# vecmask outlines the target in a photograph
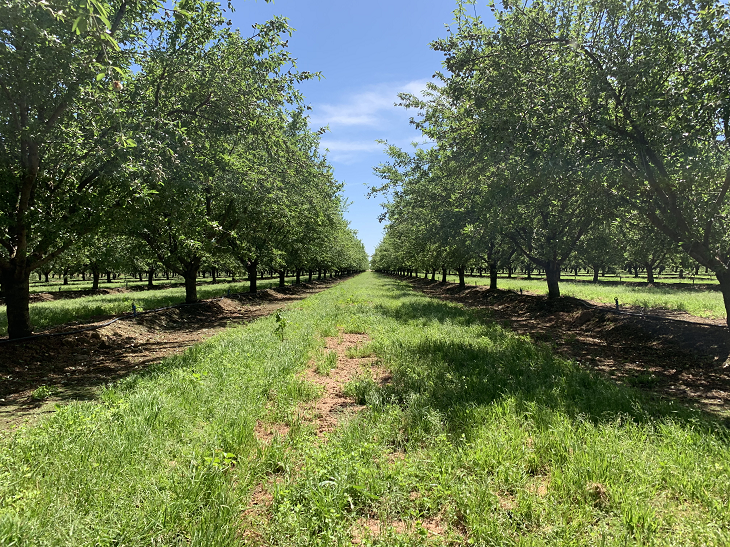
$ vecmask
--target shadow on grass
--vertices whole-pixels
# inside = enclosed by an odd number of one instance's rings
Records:
[[[508,397],[513,398],[526,409],[534,405],[561,412],[575,419],[587,420],[593,423],[614,421],[618,418],[629,418],[637,423],[649,423],[665,419],[701,426],[727,435],[728,420],[692,409],[674,400],[664,399],[601,377],[562,357],[555,355],[550,344],[536,343],[527,338],[513,334],[481,318],[473,311],[436,300],[409,297],[396,282],[393,288],[400,293],[398,306],[380,307],[379,312],[398,321],[421,322],[424,326],[435,321],[441,324],[438,336],[402,336],[385,346],[383,356],[393,367],[393,383],[385,388],[385,396],[403,402],[416,395],[428,405],[448,415],[465,407],[486,405]],[[471,327],[467,333],[462,327]]]

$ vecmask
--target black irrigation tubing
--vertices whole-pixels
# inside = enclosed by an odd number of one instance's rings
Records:
[[[132,313],[127,313],[102,324],[69,331],[52,333],[43,333],[15,339],[1,339],[0,344],[24,341],[42,338],[47,338],[65,336],[99,329],[103,328],[123,319],[135,318],[140,315],[188,306],[201,305],[212,301],[221,300],[225,298],[239,297],[242,295],[252,293],[234,293],[223,296],[193,303],[185,303]]]

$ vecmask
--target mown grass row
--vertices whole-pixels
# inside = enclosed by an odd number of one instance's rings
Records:
[[[275,319],[266,318],[220,336],[102,393],[102,403],[80,403],[66,407],[36,428],[10,436],[0,445],[0,545],[350,545],[355,537],[364,545],[726,545],[730,543],[730,443],[727,429],[699,413],[600,378],[553,354],[550,347],[506,331],[482,313],[413,293],[405,282],[366,273],[298,303],[285,314],[285,341],[277,339]],[[321,442],[296,405],[317,395],[316,389],[296,376],[311,356],[323,353],[321,337],[339,332],[367,332],[372,340],[359,354],[374,353],[392,373],[392,381],[381,387],[365,372],[345,389],[367,407]],[[288,423],[290,431],[265,446],[252,433],[257,420]],[[258,483],[274,495],[269,507],[254,514],[247,510],[249,496]]]
[[[185,301],[185,287],[174,287],[168,289],[95,295],[44,302],[31,303],[30,308],[31,321],[37,331],[76,321],[83,321],[95,317],[112,316],[131,312],[133,303],[138,311],[142,311],[179,304]],[[249,291],[249,285],[247,281],[232,283],[204,284],[197,288],[198,299],[209,299],[230,293],[243,293]],[[7,336],[7,315],[5,306],[0,304],[0,336]],[[257,282],[258,291],[278,286],[278,279]],[[287,278],[287,282],[292,282],[293,278]]]
[[[672,287],[663,287],[659,284],[651,287],[626,285],[617,283],[613,285],[588,283],[584,282],[572,283],[568,277],[560,282],[561,295],[613,305],[617,297],[620,304],[645,308],[659,308],[682,311],[700,317],[724,319],[726,314],[722,295],[719,291],[687,288],[679,289]],[[499,278],[497,286],[501,289],[518,291],[521,289],[539,294],[547,294],[547,286],[544,280],[535,279],[531,280],[516,278]],[[489,277],[469,277],[466,285],[489,285]],[[458,283],[458,276],[447,276],[447,282]]]

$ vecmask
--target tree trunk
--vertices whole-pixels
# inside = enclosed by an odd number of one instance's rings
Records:
[[[560,277],[560,263],[555,261],[548,261],[546,265],[545,271],[548,287],[548,298],[551,299],[560,298],[560,293],[559,285]]]
[[[253,262],[247,264],[247,268],[249,285],[249,293],[257,293],[257,272],[258,260],[254,260]]]
[[[313,270],[309,269],[308,272],[308,282],[311,283],[313,279]]]
[[[92,285],[92,290],[95,291],[99,290],[100,271],[94,270],[92,270],[92,280],[93,278]]]
[[[497,290],[498,275],[498,271],[496,262],[491,262],[488,264],[489,268],[490,283],[489,288],[491,290]]]
[[[459,287],[463,289],[464,288],[466,287],[465,280],[465,267],[460,265],[457,269],[458,274],[459,278]]]
[[[148,275],[147,288],[149,289],[153,289],[154,268],[150,268],[147,273]]]
[[[44,275],[45,279],[45,283],[49,283],[49,272],[45,272]]]
[[[32,327],[29,312],[29,300],[30,272],[17,267],[0,271],[0,284],[5,300],[8,325],[8,334],[9,338],[14,339],[26,337],[32,335]]]
[[[447,281],[447,270],[446,268],[442,268],[442,279],[441,283],[445,284]]]
[[[436,269],[434,268],[431,273],[431,280],[434,281],[435,281],[436,275]]]
[[[599,269],[598,267],[594,267],[593,270],[593,283],[598,283],[599,279]]]
[[[212,267],[211,269],[211,273],[212,283],[215,284],[217,283],[217,272],[215,267]]]
[[[730,272],[724,272],[722,273],[716,273],[715,275],[719,282],[720,289],[722,293],[725,307],[726,311],[726,322],[730,328]]]
[[[279,287],[285,287],[285,270],[280,270],[279,273]]]
[[[653,284],[655,282],[654,277],[653,266],[650,262],[645,264],[647,276],[647,281],[649,284]]]
[[[106,275],[107,283],[110,284],[111,284],[112,280],[111,277],[111,273],[110,271],[106,271]]]
[[[192,303],[197,302],[197,267],[190,266],[183,272],[183,276],[185,285],[186,295],[186,303]]]
[[[300,269],[296,269],[296,277],[295,284],[298,285],[300,284],[301,275],[301,271]]]
[[[317,271],[317,279],[318,281],[321,280],[322,271],[323,270],[319,269]]]

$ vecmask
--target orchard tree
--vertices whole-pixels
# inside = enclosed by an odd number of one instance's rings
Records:
[[[150,166],[139,162],[132,152],[136,144],[145,140],[136,132],[137,124],[132,117],[125,86],[132,77],[132,68],[146,36],[144,29],[156,15],[162,3],[158,0],[3,0],[0,6],[0,123],[3,129],[0,144],[0,283],[6,298],[9,336],[14,339],[28,336],[32,331],[29,314],[29,274],[73,247],[83,236],[97,230],[113,216],[147,193],[147,178],[141,174]],[[184,16],[183,12],[172,6],[166,10]]]
[[[536,83],[543,72],[540,60],[560,56],[575,78],[551,77],[548,85],[557,90],[570,87],[571,94],[561,93],[562,101],[546,103],[545,107],[572,110],[575,135],[602,149],[606,185],[691,258],[713,271],[719,282],[726,308],[730,312],[730,132],[730,73],[727,68],[730,57],[730,7],[720,0],[639,0],[632,2],[594,2],[586,0],[543,0],[508,6],[497,12],[498,28],[488,32],[478,20],[465,25],[451,38],[439,43],[447,55],[447,65],[466,83],[486,65],[522,56],[537,61],[523,68],[520,75]]]
[[[196,274],[205,261],[214,261],[216,253],[226,252],[230,235],[238,223],[238,197],[246,192],[245,186],[234,187],[231,183],[231,173],[239,169],[241,162],[253,163],[262,151],[277,158],[278,150],[285,148],[283,128],[286,119],[282,109],[284,104],[300,100],[293,85],[312,76],[294,71],[283,37],[291,31],[282,18],[256,26],[255,36],[247,38],[222,26],[222,12],[216,4],[211,4],[187,17],[172,18],[159,23],[155,40],[135,82],[143,111],[142,119],[155,121],[149,131],[159,133],[159,139],[168,139],[170,153],[157,160],[165,167],[164,177],[131,227],[136,235],[146,242],[162,265],[185,278],[186,302],[197,301]]]

